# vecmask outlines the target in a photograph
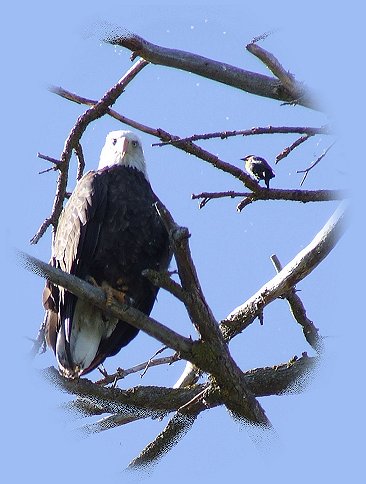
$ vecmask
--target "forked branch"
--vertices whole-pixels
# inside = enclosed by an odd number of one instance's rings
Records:
[[[291,103],[294,102],[313,109],[317,109],[310,96],[301,89],[302,95],[298,95],[301,85],[296,92],[296,96],[285,87],[278,79],[244,70],[226,63],[216,61],[190,52],[158,46],[135,34],[121,28],[119,34],[112,33],[106,36],[103,40],[113,45],[118,45],[132,51],[134,57],[139,56],[152,63],[191,72],[200,76],[216,81],[252,94]]]
[[[265,306],[277,298],[285,295],[299,282],[312,272],[327,256],[333,249],[339,241],[345,230],[346,224],[346,210],[344,206],[340,206],[310,243],[300,252],[272,279],[268,282],[243,304],[235,309],[221,322],[220,326],[226,340],[228,341],[249,326],[261,312]]]
[[[57,166],[60,172],[57,182],[56,193],[51,214],[42,224],[31,240],[31,244],[36,244],[40,239],[51,224],[56,229],[59,216],[62,210],[66,192],[68,177],[69,163],[74,149],[78,154],[80,168],[80,157],[81,153],[80,146],[80,140],[84,132],[90,123],[106,114],[109,107],[114,104],[129,83],[148,62],[141,59],[135,63],[117,83],[112,88],[108,90],[100,100],[80,116],[67,137],[64,147],[60,157],[60,164]]]

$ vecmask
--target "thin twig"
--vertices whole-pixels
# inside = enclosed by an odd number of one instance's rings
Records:
[[[289,146],[285,148],[276,156],[275,161],[276,164],[281,160],[286,157],[296,148],[313,136],[315,135],[313,134],[305,134],[296,140]]]
[[[300,183],[300,186],[302,186],[305,181],[307,177],[309,172],[323,159],[336,142],[335,140],[331,145],[326,148],[323,152],[307,169],[303,170],[298,170],[297,173],[304,173],[304,175]]]
[[[161,365],[170,365],[177,361],[181,360],[179,356],[176,352],[174,355],[166,357],[151,359],[135,366],[127,369],[118,368],[116,372],[112,374],[106,376],[102,379],[95,382],[101,385],[107,385],[116,382],[125,378],[129,375],[143,371],[145,373],[148,368]],[[142,373],[140,376],[143,377]]]
[[[37,154],[37,157],[45,160],[50,162],[54,164],[55,165],[47,169],[41,170],[43,171],[38,172],[38,174],[43,174],[52,171],[54,171],[58,170],[60,165],[61,161],[52,157],[42,154],[39,151]]]
[[[147,361],[145,366],[141,374],[140,375],[141,379],[145,375],[148,369],[152,366],[154,366],[153,362],[155,361],[157,361],[153,359],[159,354],[160,354],[168,348],[166,345],[155,352],[153,356],[148,359],[150,360]],[[172,361],[172,357],[170,357],[169,360]]]
[[[45,155],[39,152],[37,152],[37,157],[45,160],[55,164],[56,165],[57,165],[63,162],[62,161],[58,159],[51,157],[47,155]]]
[[[56,171],[58,170],[58,166],[52,166],[52,167],[39,171],[38,174],[44,174],[52,171]]]

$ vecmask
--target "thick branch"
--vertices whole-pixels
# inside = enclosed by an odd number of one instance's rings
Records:
[[[100,415],[111,411],[111,401],[113,401],[113,410],[118,412],[103,418],[95,423],[81,427],[81,432],[90,434],[99,432],[130,423],[140,419],[161,417],[172,411],[177,410],[178,412],[154,441],[145,448],[138,458],[133,461],[135,467],[144,461],[152,463],[164,453],[164,449],[169,448],[168,441],[174,446],[183,434],[190,429],[191,425],[199,413],[206,409],[223,404],[220,392],[205,384],[178,391],[159,387],[136,387],[126,391],[112,388],[104,389],[101,393],[99,385],[84,379],[71,381],[62,377],[53,369],[48,369],[43,371],[47,379],[69,392],[80,396],[73,402],[69,402],[65,408],[71,411],[80,413],[85,416]],[[313,371],[318,363],[318,358],[310,358],[305,354],[300,358],[294,357],[289,362],[272,367],[258,368],[244,373],[244,378],[249,389],[258,397],[301,392],[306,389]],[[187,420],[182,419],[183,415],[190,416]]]
[[[108,313],[136,327],[182,355],[186,359],[190,358],[192,350],[192,341],[180,335],[152,318],[147,316],[135,308],[120,304],[114,301],[110,304],[106,305],[106,298],[103,290],[90,284],[85,281],[54,267],[27,254],[22,253],[21,256],[27,269],[51,281],[53,284],[62,286],[80,298],[88,301]]]
[[[296,101],[304,106],[315,109],[314,103],[307,97],[303,96],[299,99],[294,97],[278,80],[270,77],[244,70],[228,64],[220,62],[191,53],[175,49],[171,49],[153,44],[136,35],[126,31],[121,35],[110,35],[103,40],[114,45],[119,45],[132,51],[135,56],[139,56],[154,64],[162,65],[194,73],[203,77],[211,79],[253,94],[287,102],[294,102]]]
[[[161,433],[150,443],[142,451],[128,466],[129,469],[136,469],[143,468],[147,466],[156,465],[161,458],[174,446],[178,443],[185,434],[190,430],[199,414],[203,411],[212,406],[217,406],[217,401],[210,406],[210,396],[217,400],[217,395],[218,391],[212,391],[211,387],[207,387],[189,402],[180,408],[176,414],[170,420]]]
[[[154,285],[164,289],[169,292],[182,302],[185,303],[187,298],[186,293],[182,286],[173,280],[167,272],[158,272],[151,269],[143,270],[143,275],[153,283]]]
[[[203,370],[211,374],[213,383],[217,383],[226,406],[235,413],[253,422],[270,427],[270,423],[266,416],[264,411],[253,395],[247,388],[241,371],[231,356],[228,347],[224,341],[218,325],[204,297],[190,252],[188,241],[189,236],[188,229],[180,227],[174,221],[170,213],[160,201],[157,205],[158,211],[169,233],[171,244],[176,261],[182,286],[187,295],[185,305],[191,319],[203,341],[193,346],[193,356],[190,360]]]
[[[97,414],[100,414],[100,410],[106,413],[120,414],[125,415],[128,408],[140,409],[142,413],[147,409],[162,412],[168,412],[175,411],[202,391],[203,386],[196,387],[192,387],[188,389],[175,389],[152,386],[139,386],[126,390],[104,387],[85,378],[77,379],[67,379],[60,375],[56,369],[51,367],[41,371],[43,376],[53,384],[65,391],[79,397],[87,399],[95,406],[99,407]],[[92,414],[91,407],[89,413]]]
[[[181,413],[177,413],[168,423],[162,432],[150,443],[144,448],[140,454],[129,463],[128,468],[130,470],[136,470],[149,467],[150,470],[152,465],[156,465],[163,456],[171,450],[192,427],[198,414],[190,415],[182,415]]]
[[[126,390],[102,386],[85,378],[72,380],[67,379],[60,375],[56,369],[51,367],[41,371],[42,375],[53,384],[65,391],[79,397],[76,401],[67,405],[71,410],[92,415],[99,415],[103,413],[109,413],[125,415],[128,407],[139,408],[145,410],[154,410],[167,413],[178,410],[196,397],[206,388],[208,384],[199,384],[186,388],[176,389],[152,386],[139,386]],[[305,354],[299,358],[293,358],[288,362],[271,367],[258,368],[242,373],[247,386],[256,397],[261,397],[273,395],[281,395],[287,393],[297,393],[303,391],[306,387],[311,371],[315,369],[320,358],[309,357]],[[220,404],[224,402],[218,392],[214,401],[211,397],[211,403]]]
[[[167,208],[159,201],[157,207],[158,212],[169,234],[172,249],[174,254],[178,269],[179,276],[181,280],[183,290],[185,291],[184,302],[190,317],[198,332],[203,340],[208,341],[222,339],[217,323],[212,313],[205,300],[192,257],[190,251],[188,240],[190,236],[187,228],[178,226]]]
[[[315,269],[327,256],[336,245],[344,232],[346,212],[343,207],[337,210],[320,231],[308,245],[271,280],[267,283],[249,299],[245,303],[238,307],[229,314],[226,319],[221,322],[220,326],[226,340],[230,340],[253,322],[256,317],[260,314],[264,307],[277,298],[284,295],[293,287]]]
[[[307,95],[304,86],[296,81],[293,75],[286,71],[275,56],[254,42],[252,42],[246,46],[247,50],[261,60],[281,82],[281,83],[289,94],[292,96],[294,103],[298,103],[303,97]]]

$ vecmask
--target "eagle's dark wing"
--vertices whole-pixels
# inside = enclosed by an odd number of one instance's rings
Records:
[[[90,171],[84,175],[77,185],[61,214],[55,236],[50,264],[64,271],[82,278],[85,277],[85,263],[93,258],[98,241],[101,224],[105,213],[107,198],[107,187],[99,181],[95,171]],[[76,297],[72,294],[59,287],[47,282],[43,295],[43,303],[46,310],[46,338],[50,346],[55,350],[57,334],[64,319],[71,319],[75,307]]]

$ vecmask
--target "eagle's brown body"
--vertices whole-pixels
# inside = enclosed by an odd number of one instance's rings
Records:
[[[135,167],[113,164],[98,170],[89,172],[79,181],[60,218],[54,242],[51,264],[67,272],[102,286],[106,285],[122,293],[132,306],[147,314],[151,312],[158,290],[141,274],[144,269],[166,270],[170,261],[170,254],[168,236],[155,208],[156,197],[144,173]],[[137,335],[138,330],[125,322],[109,316],[60,287],[48,283],[45,289],[46,325],[48,342],[55,352],[61,373],[68,377],[74,377],[87,373],[104,361],[106,357],[114,355]]]

